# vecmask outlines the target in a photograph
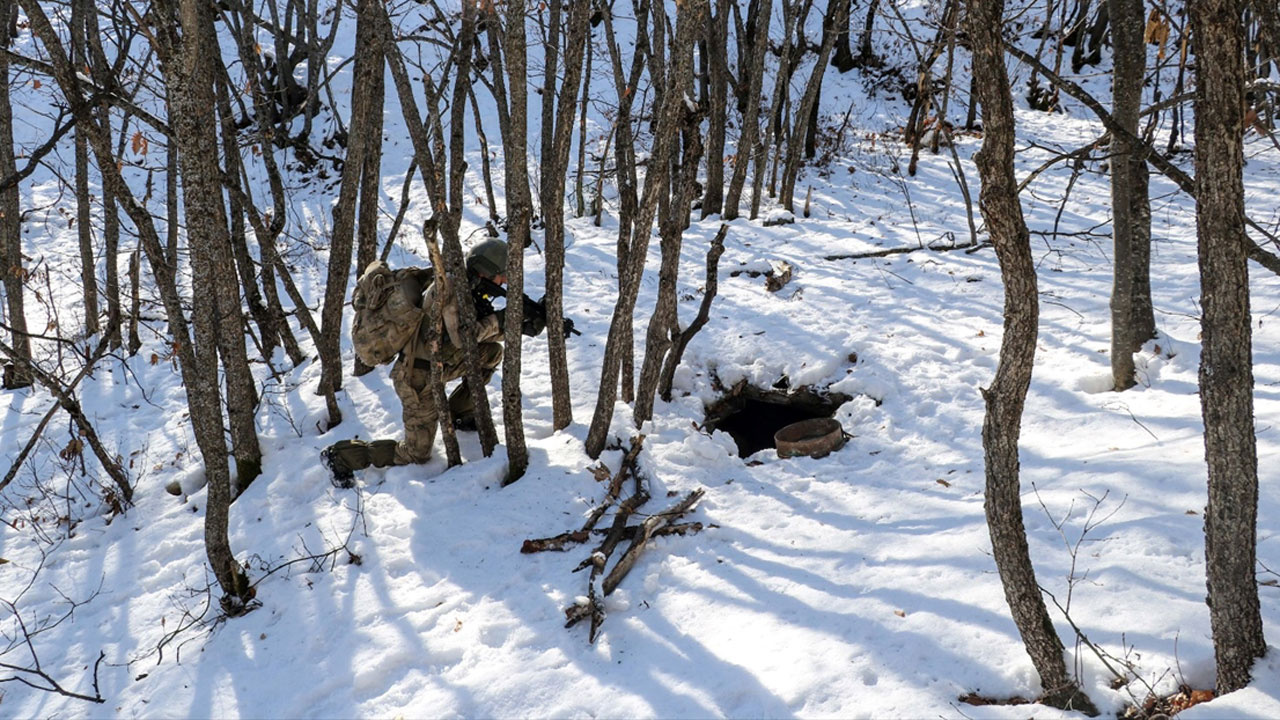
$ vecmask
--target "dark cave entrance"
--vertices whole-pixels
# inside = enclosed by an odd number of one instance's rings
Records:
[[[776,448],[774,436],[777,431],[790,424],[806,420],[833,417],[838,407],[851,398],[847,395],[820,391],[808,386],[789,392],[785,379],[772,389],[763,389],[747,385],[743,382],[736,385],[726,395],[707,407],[705,429],[709,431],[720,430],[729,433],[737,444],[739,457],[746,458],[762,450]]]

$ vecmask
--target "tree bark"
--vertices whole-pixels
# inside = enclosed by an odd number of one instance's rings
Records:
[[[15,185],[0,192],[0,276],[3,282],[7,305],[7,323],[12,329],[12,346],[17,356],[13,365],[6,369],[2,384],[7,390],[32,386],[33,378],[29,369],[22,361],[32,359],[24,308],[25,271],[22,263],[21,240],[21,221],[19,201],[19,186]],[[17,172],[14,152],[12,107],[9,89],[9,59],[6,51],[11,41],[8,19],[12,10],[13,0],[0,0],[0,70],[0,177],[8,177]]]
[[[381,200],[381,181],[385,94],[385,65],[381,39],[374,33],[364,51],[371,67],[359,82],[368,82],[363,135],[365,139],[361,166],[360,197],[356,227],[356,273],[361,273],[376,258],[378,239],[378,212]],[[364,365],[357,356],[354,361],[353,375],[360,376],[369,372],[374,368]],[[367,17],[357,18],[357,27],[362,22],[370,25],[373,21]],[[367,15],[370,11],[366,4],[358,5],[358,12],[362,11]]]
[[[617,180],[619,197],[619,228],[616,246],[619,294],[624,290],[633,230],[639,209],[639,183],[636,165],[635,134],[632,125],[632,108],[639,82],[646,64],[644,48],[648,46],[649,0],[640,0],[636,16],[637,29],[635,46],[629,75],[624,75],[619,47],[615,36],[612,14],[606,16],[605,27],[615,84],[619,99],[615,123],[616,143]],[[634,401],[634,348],[630,342],[620,346],[620,370],[615,379],[619,384],[623,402]],[[633,335],[632,318],[624,318],[625,327],[620,331],[625,338]]]
[[[192,259],[193,293],[202,301],[194,303],[193,322],[198,381],[206,386],[191,400],[192,420],[206,468],[208,494],[205,522],[206,551],[214,572],[226,595],[222,603],[231,615],[244,610],[253,593],[231,549],[227,534],[229,508],[232,497],[222,426],[218,365],[219,354],[226,369],[233,449],[236,453],[239,485],[244,488],[260,470],[260,451],[252,428],[256,399],[245,404],[243,383],[248,370],[240,321],[241,310],[234,272],[225,261],[232,256],[224,208],[216,129],[209,121],[209,112],[215,107],[213,62],[220,62],[220,51],[210,42],[214,36],[212,7],[197,0],[180,0],[170,11],[181,26],[181,39],[169,48],[167,82],[173,87],[173,127],[178,141],[183,182],[183,201]],[[252,392],[252,377],[248,376],[248,391]]]
[[[77,130],[74,143],[75,183],[77,206],[76,225],[79,242],[84,311],[84,329],[86,335],[96,335],[100,329],[98,314],[98,293],[96,275],[96,259],[93,246],[91,196],[89,189],[89,170],[88,147],[82,132]],[[71,51],[74,63],[82,69],[88,66],[85,31],[85,15],[96,11],[90,0],[72,0],[70,25]]]
[[[1113,216],[1114,269],[1111,302],[1112,335],[1111,340],[1111,366],[1114,389],[1124,390],[1136,384],[1133,354],[1154,335],[1154,319],[1149,282],[1142,282],[1144,275],[1149,275],[1150,209],[1147,194],[1147,167],[1142,147],[1129,142],[1124,136],[1114,136],[1112,140],[1111,189]],[[1113,91],[1113,117],[1133,135],[1137,135],[1144,74],[1146,49],[1143,41],[1144,13],[1142,0],[1108,0],[1115,21],[1112,34],[1114,53]]]
[[[340,346],[343,310],[346,299],[348,282],[351,273],[353,242],[357,213],[357,203],[368,145],[381,139],[370,137],[370,105],[375,103],[371,93],[377,81],[372,76],[383,74],[381,55],[373,47],[377,40],[368,6],[375,0],[360,0],[358,11],[351,116],[346,152],[338,198],[333,210],[327,277],[321,317],[321,336],[317,342],[322,365],[319,393],[326,396],[330,411],[329,428],[341,422],[341,414],[332,398],[343,385]]]
[[[841,3],[835,3],[828,15],[824,18],[822,43],[816,63],[794,117],[787,153],[787,159],[779,197],[779,203],[790,212],[794,212],[793,206],[794,188],[799,172],[807,126],[811,115],[815,112],[819,93],[839,28],[847,26],[847,18],[832,15],[831,12],[841,12]]]
[[[727,116],[728,70],[727,63],[729,0],[715,0],[716,11],[714,15],[708,14],[707,31],[709,38],[708,44],[712,49],[709,53],[709,120],[706,147],[707,169],[705,190],[702,199],[701,218],[722,213],[724,197],[724,157]]]
[[[1004,1],[969,0],[966,25],[974,57],[974,73],[984,128],[983,146],[975,158],[981,177],[980,205],[999,259],[1005,290],[1005,321],[999,363],[990,388],[983,391],[987,412],[982,430],[986,477],[985,506],[994,557],[1009,607],[1026,649],[1040,677],[1046,705],[1097,712],[1066,670],[1062,645],[1045,608],[1031,562],[1023,520],[1019,481],[1019,440],[1023,408],[1032,374],[1038,329],[1037,281],[1028,232],[1018,198],[1014,166],[1014,125],[1012,101],[1000,36]]]
[[[1251,321],[1245,243],[1243,173],[1244,94],[1243,35],[1240,0],[1205,0],[1192,4],[1190,20],[1196,49],[1195,146],[1197,219],[1202,315],[1202,347],[1199,377],[1208,471],[1208,505],[1205,515],[1207,586],[1219,695],[1248,685],[1253,662],[1266,652],[1255,573],[1258,481],[1252,393]]]
[[[547,338],[549,351],[553,409],[553,427],[558,430],[567,427],[572,421],[563,313],[564,225],[565,188],[576,103],[579,94],[591,3],[578,2],[572,4],[569,14],[565,53],[565,78],[560,88],[551,155],[543,154],[544,162],[543,172],[542,205],[545,225]]]
[[[622,274],[619,296],[615,304],[606,345],[596,405],[585,445],[587,455],[596,459],[604,449],[615,408],[618,376],[623,356],[623,346],[632,344],[630,320],[634,312],[651,233],[660,197],[669,192],[669,162],[681,118],[686,109],[684,98],[673,92],[665,91],[654,134],[654,144],[645,184],[643,198],[638,209],[627,254],[628,263]],[[691,47],[698,29],[691,3],[681,3],[678,7],[674,48]],[[677,53],[674,65],[662,75],[683,79],[684,86],[692,86],[692,53]],[[663,16],[654,7],[655,26]]]
[[[532,203],[528,180],[527,122],[528,118],[527,77],[527,49],[524,4],[507,3],[505,25],[500,22],[495,7],[488,5],[491,57],[504,151],[504,178],[508,236],[508,251],[506,271],[508,298],[522,298],[524,291],[524,250],[530,235]],[[529,464],[528,451],[524,431],[521,391],[523,302],[509,300],[505,313],[503,373],[503,404],[504,438],[507,451],[508,467],[504,485],[523,477]],[[508,82],[504,82],[501,60],[504,56]]]
[[[682,121],[686,145],[679,175],[672,178],[675,196],[666,216],[660,219],[661,255],[657,299],[646,333],[645,352],[637,389],[633,419],[638,428],[651,418],[662,362],[679,330],[677,323],[677,282],[684,227],[684,213],[689,206],[696,182],[698,158],[702,151],[698,129],[700,114],[684,107]],[[700,23],[709,10],[709,2],[705,0],[687,0],[682,10],[687,10],[690,22]],[[671,76],[667,92],[682,98],[690,95],[691,85],[687,78],[677,73]],[[687,63],[692,68],[692,44],[682,45],[677,42],[672,51],[672,62],[678,67]]]
[[[749,65],[744,72],[742,81],[748,84],[747,98],[738,145],[734,158],[734,168],[725,200],[723,216],[725,220],[733,220],[739,216],[739,205],[746,178],[747,170],[753,155],[757,150],[756,146],[759,135],[759,119],[764,73],[764,57],[768,42],[769,19],[771,18],[772,0],[759,0],[760,14],[755,24],[756,33],[751,41],[751,51]]]

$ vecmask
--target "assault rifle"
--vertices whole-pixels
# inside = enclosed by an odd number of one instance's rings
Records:
[[[492,297],[507,297],[506,288],[480,275],[472,275],[471,283],[478,316],[483,317],[489,314],[498,314],[500,323],[505,322],[505,310],[495,310],[492,305]],[[546,327],[547,315],[544,298],[536,302],[526,295],[522,295],[523,314],[524,318],[522,333],[529,336],[537,336]],[[573,320],[565,316],[563,320],[564,337],[568,338],[571,334],[580,336],[582,332],[575,330]]]

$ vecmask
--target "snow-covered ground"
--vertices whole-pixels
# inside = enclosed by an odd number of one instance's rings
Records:
[[[568,344],[575,423],[553,433],[545,337],[527,341],[522,384],[532,465],[523,480],[503,489],[504,453],[482,458],[475,435],[462,435],[465,465],[447,471],[441,457],[424,466],[365,471],[354,491],[331,488],[317,451],[341,437],[397,437],[400,407],[385,369],[345,382],[342,425],[321,436],[316,361],[264,383],[258,420],[265,472],[232,507],[231,544],[255,581],[260,608],[244,617],[174,633],[207,602],[200,464],[178,374],[154,335],[139,356],[105,361],[81,389],[81,401],[107,443],[124,458],[138,489],[137,507],[116,517],[94,495],[72,492],[64,513],[80,520],[70,532],[46,499],[25,505],[38,479],[56,493],[90,484],[56,453],[69,438],[63,419],[4,496],[0,598],[13,599],[40,567],[19,605],[28,622],[59,616],[80,600],[71,617],[33,640],[43,669],[71,691],[91,694],[95,659],[103,706],[11,684],[0,685],[0,715],[7,717],[599,717],[780,716],[1010,718],[1073,716],[1041,705],[969,706],[959,696],[1034,697],[1039,683],[1007,611],[983,519],[982,395],[996,367],[1002,326],[1000,270],[992,251],[930,250],[867,259],[824,259],[881,249],[968,243],[968,224],[948,154],[922,154],[916,177],[906,176],[906,152],[887,132],[905,113],[900,103],[867,96],[858,77],[830,73],[822,98],[828,114],[858,107],[840,155],[823,170],[808,168],[799,187],[813,189],[811,217],[773,228],[743,219],[730,223],[712,318],[687,351],[672,403],[658,403],[638,462],[652,485],[651,512],[698,487],[708,492],[691,518],[707,526],[700,534],[659,539],[608,601],[602,636],[591,646],[584,625],[565,630],[563,609],[586,591],[585,574],[571,572],[593,545],[525,556],[521,541],[576,529],[604,492],[583,449],[615,292],[615,221],[569,220],[564,309],[583,333]],[[1110,196],[1105,173],[1090,164],[1061,208],[1071,171],[1062,165],[1042,175],[1022,198],[1039,264],[1041,333],[1021,441],[1026,526],[1039,579],[1091,641],[1140,678],[1119,689],[1094,653],[1075,643],[1068,619],[1051,608],[1085,690],[1106,713],[1179,686],[1213,687],[1213,654],[1205,597],[1202,518],[1206,487],[1197,381],[1199,319],[1193,202],[1153,176],[1153,295],[1161,337],[1139,353],[1140,386],[1119,395],[1109,388]],[[718,382],[770,386],[782,378],[852,395],[835,415],[854,438],[828,458],[779,460],[770,450],[740,459],[729,435],[699,429]],[[1258,559],[1280,572],[1277,517],[1280,512],[1280,279],[1253,265],[1255,404],[1260,476]],[[1019,110],[1020,176],[1050,157],[1032,144],[1073,148],[1100,134],[1100,126],[1074,107],[1068,116]],[[1251,688],[1188,710],[1185,717],[1280,717],[1280,655],[1259,661]],[[44,260],[56,286],[76,270],[75,234],[53,209],[27,223],[26,252]],[[1280,152],[1251,133],[1246,181],[1250,212],[1274,224],[1280,185]],[[1,393],[0,442],[6,467],[52,402],[43,390]],[[711,217],[686,232],[679,293],[681,318],[688,323],[700,302],[704,254],[721,221]],[[396,104],[388,103],[387,207],[398,196],[409,149]],[[1280,621],[1279,575],[1260,570],[1263,619],[1270,634]],[[777,293],[737,269],[766,270],[774,260],[793,265],[794,280]],[[600,458],[615,471],[635,429],[621,404],[612,428],[619,441]],[[326,226],[327,189],[297,199],[296,215]],[[419,238],[403,234],[392,264],[426,264]],[[323,283],[320,260],[301,261],[298,280],[314,299]],[[976,201],[975,137],[961,136],[957,147]],[[640,289],[637,342],[656,296],[656,272]],[[529,255],[530,295],[538,296],[543,260]],[[322,565],[282,563],[344,546]],[[31,202],[55,187],[48,177],[24,195]],[[179,499],[162,491],[175,478],[192,493]],[[0,661],[29,664],[20,647]],[[486,214],[477,204],[467,221],[478,228]],[[74,288],[55,288],[70,309]]]

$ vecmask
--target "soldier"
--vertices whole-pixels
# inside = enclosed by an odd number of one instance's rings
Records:
[[[432,358],[426,343],[425,315],[400,352],[390,375],[403,407],[404,438],[400,441],[380,440],[369,442],[347,439],[322,450],[322,460],[332,473],[332,482],[340,488],[354,485],[354,472],[368,467],[425,463],[430,459],[439,413],[427,383],[429,363],[434,359],[441,361],[444,382],[464,378],[449,396],[448,401],[455,426],[463,430],[475,430],[475,408],[470,390],[464,377],[465,365],[459,334],[456,297],[447,283],[433,282],[421,294],[419,308],[430,307],[443,288],[443,324],[445,332],[440,334],[440,358]],[[477,243],[468,253],[466,265],[473,298],[477,308],[476,336],[481,373],[486,382],[501,361],[505,310],[493,310],[492,298],[504,295],[507,243],[496,238]],[[535,337],[545,329],[545,306],[526,297],[523,301],[525,312],[522,333]],[[572,322],[566,319],[566,334],[572,331]]]

